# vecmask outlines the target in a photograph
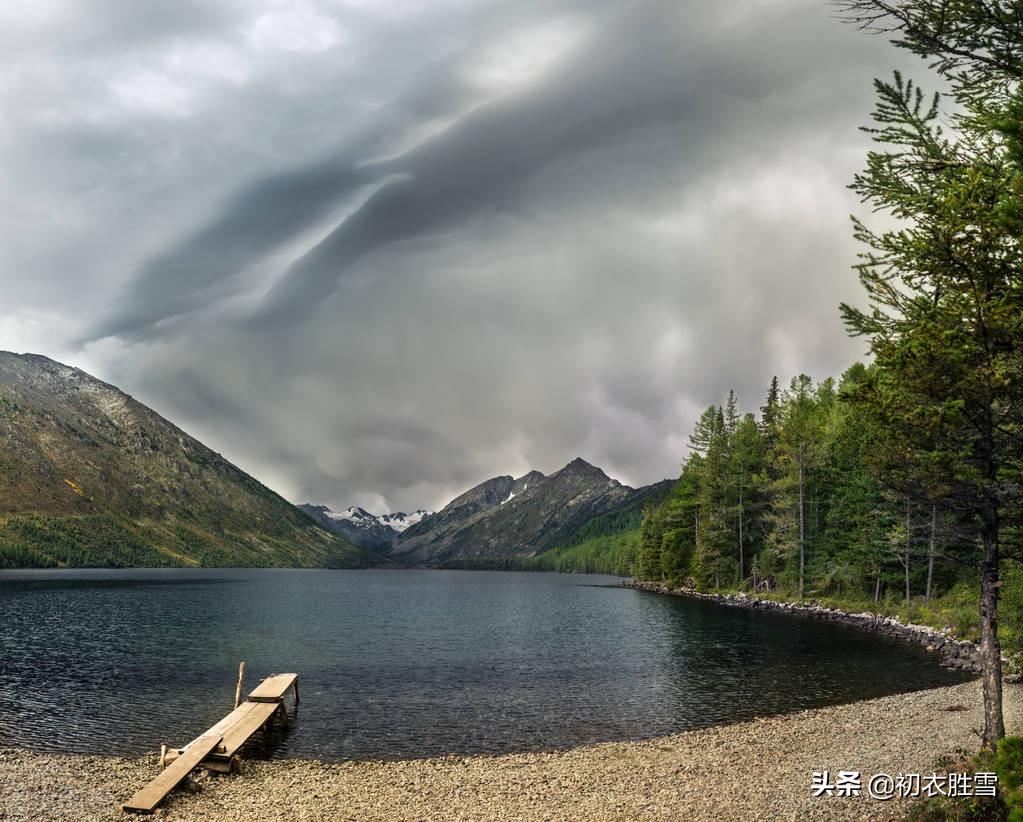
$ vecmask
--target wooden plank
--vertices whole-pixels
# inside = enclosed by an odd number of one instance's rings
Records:
[[[188,774],[197,765],[221,743],[222,737],[218,735],[206,735],[195,741],[184,754],[176,760],[147,785],[136,793],[132,798],[121,806],[124,811],[149,814],[153,812],[156,807]]]
[[[218,750],[214,752],[215,758],[228,758],[232,755],[257,731],[270,719],[279,707],[278,703],[249,703],[254,706],[252,710],[225,732],[223,736],[223,751]]]
[[[208,735],[214,734],[222,737],[222,743],[217,746],[202,763],[204,767],[210,762],[216,760],[228,760],[245,742],[269,720],[280,706],[280,703],[256,702],[245,702],[202,735],[201,739]],[[198,740],[177,751],[168,751],[167,761],[176,761],[178,757],[185,755]]]
[[[236,724],[244,719],[253,709],[253,704],[249,703],[242,703],[208,730],[201,735],[204,736],[219,733],[223,736]]]
[[[198,767],[211,771],[226,773],[232,771],[232,764],[239,760],[238,756],[225,757],[215,751],[200,762]],[[172,751],[168,753],[167,762],[168,765],[184,755],[187,751],[180,751],[182,752]]]
[[[296,673],[275,674],[263,680],[248,696],[248,702],[276,702],[281,700],[289,688],[296,684],[298,677]]]
[[[196,742],[203,737],[216,734],[222,736],[226,734],[228,730],[244,718],[250,712],[254,709],[255,703],[243,703],[198,737],[179,749],[168,751],[168,761],[170,761],[183,753]]]

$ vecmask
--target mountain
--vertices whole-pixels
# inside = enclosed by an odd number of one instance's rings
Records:
[[[621,509],[633,510],[658,485],[635,490],[610,478],[600,469],[581,459],[576,459],[548,477],[536,470],[518,478],[503,476],[490,479],[459,496],[441,510],[409,528],[395,540],[387,554],[402,561],[423,564],[438,564],[489,557],[528,557],[562,545],[589,522]]]
[[[611,538],[621,534],[639,530],[647,506],[652,503],[656,504],[665,498],[673,487],[677,484],[677,480],[666,479],[641,488],[625,503],[587,521],[560,540],[555,550],[562,551],[590,542],[596,539]]]
[[[308,504],[298,506],[301,510],[325,527],[341,535],[354,544],[373,551],[385,550],[390,547],[400,533],[428,516],[428,511],[418,510],[409,514],[398,512],[376,516],[357,506],[352,506],[341,512],[333,511],[328,506]]]
[[[384,514],[377,517],[378,521],[383,524],[400,533],[419,522],[431,513],[422,509],[419,509],[409,514],[402,512],[395,512],[388,514]]]
[[[127,394],[83,372],[38,355],[0,352],[0,566],[257,566],[364,567],[388,562],[323,528],[277,494]]]
[[[640,489],[632,501],[589,520],[562,540],[558,545],[533,556],[492,556],[453,558],[439,563],[439,567],[454,569],[543,571],[567,573],[590,573],[629,576],[633,575],[641,538],[641,525],[645,510],[649,505],[661,503],[678,481],[667,479]]]

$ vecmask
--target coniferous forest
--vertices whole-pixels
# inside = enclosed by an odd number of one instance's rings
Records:
[[[875,369],[856,363],[837,381],[829,377],[818,382],[799,374],[783,387],[773,378],[757,412],[743,412],[732,392],[723,405],[706,408],[690,436],[690,454],[670,495],[648,508],[642,523],[634,570],[637,576],[710,589],[742,589],[759,592],[884,604],[930,607],[970,604],[965,633],[976,633],[975,586],[979,581],[975,522],[927,497],[891,461],[897,456],[882,449],[882,433],[857,404],[859,393],[867,389]],[[1013,553],[1016,531],[1006,527],[1004,537],[1007,555]],[[1014,578],[1011,562],[1005,570]]]
[[[845,0],[837,4],[850,23],[922,58],[923,84],[899,74],[875,81],[876,106],[867,130],[875,144],[851,185],[868,217],[854,217],[853,230],[862,250],[856,267],[864,292],[863,306],[840,306],[847,332],[867,342],[870,365],[855,364],[837,381],[799,375],[785,385],[772,381],[758,414],[744,412],[735,396],[703,413],[690,436],[691,449],[673,493],[643,520],[637,566],[639,577],[690,582],[701,587],[740,587],[796,597],[831,595],[857,600],[968,604],[974,615],[983,666],[986,746],[1003,737],[1001,640],[1017,645],[1015,618],[999,633],[999,607],[1017,617],[1022,579],[1012,560],[1020,555],[1020,499],[1023,480],[1023,258],[1020,251],[1023,218],[1023,20],[1017,3]]]

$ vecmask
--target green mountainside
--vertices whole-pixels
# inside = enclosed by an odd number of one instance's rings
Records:
[[[633,574],[640,546],[640,527],[645,511],[660,504],[670,493],[675,481],[666,480],[640,489],[624,504],[586,521],[563,539],[561,543],[541,553],[530,556],[487,556],[453,558],[441,563],[440,567],[451,569],[548,571],[568,573],[595,573],[628,576]]]
[[[637,527],[641,519],[642,501],[662,484],[634,490],[610,478],[598,468],[578,458],[548,477],[536,470],[516,479],[510,476],[495,477],[467,491],[436,513],[425,517],[400,535],[388,549],[388,555],[407,562],[448,567],[488,567],[509,557],[527,558],[544,554],[554,548],[627,527]]]
[[[258,566],[305,567],[359,567],[387,564],[387,560],[354,545],[319,526],[301,511],[217,454],[123,392],[80,371],[41,356],[0,352],[0,567]]]
[[[449,570],[484,570],[539,571],[566,573],[590,573],[628,576],[632,575],[639,547],[640,534],[637,528],[601,536],[597,536],[572,546],[560,546],[534,556],[463,557],[448,560],[435,566]]]

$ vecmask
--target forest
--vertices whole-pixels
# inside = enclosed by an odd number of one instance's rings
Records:
[[[897,48],[921,58],[928,79],[922,85],[899,72],[875,81],[875,108],[864,130],[873,140],[863,168],[850,183],[866,216],[853,216],[852,231],[861,249],[855,268],[863,289],[862,304],[839,306],[847,334],[866,341],[870,364],[853,364],[837,382],[798,375],[783,388],[773,380],[758,414],[741,413],[735,395],[704,412],[692,430],[689,452],[672,495],[643,518],[637,566],[639,577],[785,593],[800,600],[811,594],[931,601],[960,591],[976,604],[984,700],[983,745],[993,749],[1004,734],[999,603],[1010,605],[1020,594],[1013,559],[1019,558],[1023,454],[1023,256],[1023,7],[1020,3],[965,0],[842,0],[835,4],[847,22],[868,33],[885,36]]]
[[[757,413],[741,412],[734,392],[723,405],[706,408],[690,436],[690,451],[672,493],[645,512],[632,569],[637,577],[708,589],[732,589],[842,600],[848,603],[906,603],[924,607],[952,602],[969,605],[968,635],[976,633],[977,538],[972,518],[926,496],[913,476],[896,472],[892,454],[883,451],[884,436],[876,421],[858,407],[856,397],[870,384],[873,369],[857,362],[837,382],[831,377],[815,383],[808,375],[794,376],[784,389],[773,378]],[[1019,544],[1016,529],[1005,528],[1003,545],[1009,552]],[[1016,576],[1008,565],[1004,575]]]

